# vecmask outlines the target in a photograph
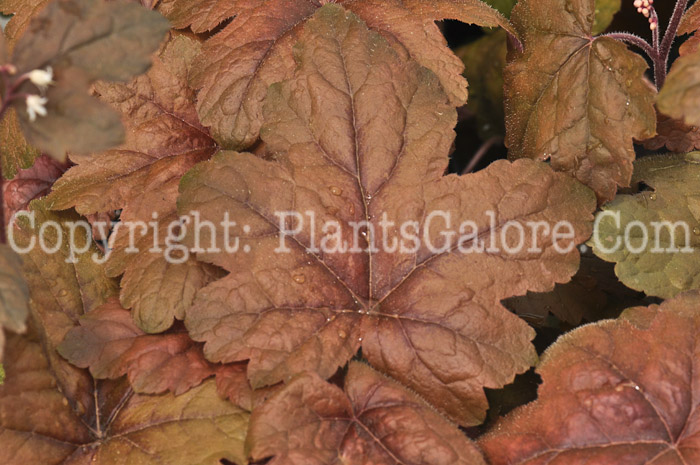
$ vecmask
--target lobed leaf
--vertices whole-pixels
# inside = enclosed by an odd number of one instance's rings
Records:
[[[196,32],[211,31],[232,17],[230,22],[206,42],[192,74],[192,83],[198,90],[198,110],[202,123],[211,129],[213,136],[227,149],[243,149],[251,146],[258,138],[263,122],[262,106],[268,87],[291,76],[295,66],[292,47],[297,41],[304,24],[327,1],[319,0],[198,0],[194,2],[186,0],[169,0],[159,8],[178,27],[190,27]],[[499,26],[512,30],[506,19],[480,0],[432,0],[428,1],[406,0],[345,0],[338,2],[365,20],[370,27],[382,33],[402,53],[411,56],[421,64],[436,73],[451,99],[457,105],[465,103],[467,98],[466,82],[461,75],[463,66],[450,50],[434,21],[448,18],[490,27]]]
[[[81,368],[88,368],[95,379],[116,379],[126,374],[133,389],[138,393],[157,394],[167,391],[179,396],[215,374],[214,367],[203,358],[201,350],[188,336],[185,331],[173,332],[166,335],[147,335],[134,324],[129,311],[125,310],[114,299],[81,317],[79,325],[69,331],[58,349],[59,353],[73,364]]]
[[[54,465],[68,463],[78,465],[158,465],[165,463],[172,465],[219,465],[221,458],[244,463],[243,443],[248,419],[245,413],[217,396],[213,381],[207,382],[183,395],[142,396],[124,388],[122,383],[97,383],[88,394],[95,397],[96,403],[90,411],[76,411],[70,407],[70,401],[56,387],[51,367],[38,343],[14,336],[10,340],[9,358],[6,364],[7,380],[0,388],[0,460],[7,465],[39,464]]]
[[[187,84],[193,61],[200,48],[199,41],[180,34],[172,34],[155,59],[151,71],[127,84],[98,84],[97,89],[103,99],[123,115],[128,135],[126,142],[116,149],[88,157],[72,157],[77,164],[56,183],[48,201],[53,209],[60,210],[73,207],[83,214],[122,209],[121,220],[129,222],[156,223],[158,229],[156,235],[151,224],[143,234],[137,234],[139,254],[124,253],[131,243],[129,229],[116,230],[113,244],[115,248],[107,265],[110,276],[124,275],[120,300],[125,307],[133,309],[134,317],[139,327],[150,333],[162,332],[171,327],[176,318],[183,319],[186,308],[191,305],[196,291],[220,275],[214,268],[191,259],[181,264],[166,260],[163,253],[152,253],[155,235],[161,247],[165,245],[169,223],[178,220],[175,201],[180,177],[198,162],[208,159],[218,148],[199,122],[194,105],[195,93]]]
[[[597,227],[590,242],[596,255],[605,260],[616,263],[615,271],[620,280],[627,286],[653,296],[669,298],[687,290],[700,289],[700,264],[698,260],[700,240],[700,199],[697,186],[700,179],[699,152],[683,154],[649,157],[638,160],[635,164],[635,182],[642,182],[651,187],[653,191],[643,191],[635,195],[621,195],[604,207],[597,220]]]
[[[614,198],[618,186],[629,186],[635,155],[633,141],[646,139],[655,135],[656,115],[653,105],[654,89],[643,77],[647,67],[645,60],[615,40],[604,37],[594,38],[592,30],[595,17],[595,0],[540,1],[521,0],[513,11],[511,18],[525,45],[524,54],[514,54],[505,72],[505,83],[507,143],[512,158],[550,159],[553,168],[570,174],[594,190],[600,203]]]
[[[659,112],[657,120],[657,134],[654,138],[643,141],[644,148],[651,150],[657,150],[664,147],[672,152],[679,153],[686,153],[700,148],[700,127],[686,125],[683,121],[671,118]]]
[[[518,465],[547,463],[552,465],[607,464],[689,464],[699,462],[697,397],[700,314],[700,294],[692,292],[658,305],[628,309],[619,320],[612,320],[582,327],[562,337],[545,354],[538,370],[543,379],[539,392],[538,400],[515,411],[495,426],[493,430],[479,441],[489,463],[496,465]]]
[[[270,465],[290,465],[300,463],[329,464],[364,464],[368,463],[442,465],[476,465],[485,464],[478,449],[453,425],[434,412],[430,406],[396,382],[385,377],[362,363],[354,362],[349,367],[344,390],[327,383],[316,375],[309,373],[298,376],[252,415],[247,445],[250,456],[256,461],[271,457]]]
[[[388,42],[339,5],[327,5],[307,24],[298,49],[299,65],[294,78],[271,88],[265,106],[267,124],[261,133],[272,158],[268,161],[252,154],[224,152],[196,167],[182,179],[179,213],[199,212],[201,219],[220,223],[224,211],[238,222],[228,232],[200,230],[200,246],[215,240],[219,248],[240,237],[239,253],[201,252],[198,258],[226,269],[231,274],[201,290],[184,319],[193,339],[205,342],[205,354],[210,361],[226,363],[249,360],[248,375],[253,388],[276,384],[309,369],[328,379],[362,347],[362,353],[373,366],[419,393],[461,424],[476,424],[482,420],[487,406],[482,387],[501,387],[534,363],[533,331],[501,305],[499,300],[531,290],[548,291],[554,283],[569,280],[578,266],[578,250],[560,254],[542,240],[542,231],[526,238],[544,244],[541,252],[510,256],[494,242],[500,253],[460,254],[454,246],[439,253],[424,243],[416,251],[397,253],[382,249],[368,253],[369,236],[376,237],[376,246],[400,237],[395,225],[383,232],[379,224],[384,213],[397,224],[416,220],[422,228],[430,211],[446,211],[456,225],[469,218],[477,223],[478,237],[498,236],[499,226],[492,228],[486,212],[492,208],[499,222],[570,221],[575,243],[588,236],[594,201],[589,190],[564,174],[555,174],[546,165],[532,161],[498,162],[481,172],[464,177],[444,176],[457,114],[434,74],[395,53]],[[367,221],[375,231],[358,239],[363,253],[342,252],[326,253],[311,250],[311,227],[333,244],[353,243],[351,222]],[[275,253],[280,244],[280,223],[274,212],[313,212],[315,216],[304,230],[288,240],[290,253]],[[337,221],[342,230],[333,240],[320,232],[327,221]],[[445,244],[435,225],[425,233],[434,245]],[[191,230],[188,245],[194,246]]]
[[[79,323],[81,316],[89,320],[99,314],[101,306],[116,295],[117,289],[114,282],[105,276],[103,267],[96,262],[98,252],[93,245],[86,253],[72,257],[66,241],[60,242],[59,235],[68,236],[70,224],[79,218],[71,213],[51,213],[40,200],[31,204],[36,220],[21,219],[14,233],[19,247],[29,247],[42,230],[45,246],[57,251],[51,255],[36,247],[25,256],[25,271],[31,290],[31,313],[41,345],[29,338],[13,338],[6,367],[8,379],[0,390],[0,461],[9,465],[32,463],[52,464],[69,463],[78,465],[126,463],[140,465],[156,465],[164,463],[175,465],[219,465],[221,458],[243,463],[243,442],[247,425],[247,414],[218,397],[214,381],[205,383],[178,397],[172,395],[150,396],[137,395],[124,381],[97,381],[86,371],[75,368],[58,355],[56,348]],[[80,227],[76,232],[76,242],[81,245],[90,240]],[[42,227],[52,220],[58,226]]]

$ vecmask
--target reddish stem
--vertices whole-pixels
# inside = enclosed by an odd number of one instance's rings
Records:
[[[672,46],[674,41],[682,18],[685,12],[688,0],[678,0],[675,7],[666,29],[658,51],[657,61],[655,61],[655,78],[657,87],[660,89],[664,84],[667,72],[668,60]]]

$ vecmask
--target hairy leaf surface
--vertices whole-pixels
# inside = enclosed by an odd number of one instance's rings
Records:
[[[183,174],[199,162],[208,159],[218,148],[199,122],[194,105],[195,93],[187,86],[187,78],[200,45],[196,40],[174,33],[160,51],[151,71],[127,84],[98,84],[97,89],[103,101],[108,102],[124,116],[128,137],[121,147],[96,155],[73,158],[77,165],[57,182],[48,200],[53,208],[58,210],[74,207],[83,214],[122,209],[122,221],[157,223],[157,235],[151,224],[146,231],[134,232],[139,253],[127,253],[131,235],[128,228],[117,229],[113,245],[115,249],[108,264],[108,273],[114,277],[123,274],[121,300],[124,307],[133,309],[134,319],[143,330],[153,333],[168,330],[176,318],[183,319],[185,309],[191,304],[198,289],[221,275],[214,268],[191,259],[179,264],[167,260],[163,253],[148,252],[154,247],[154,235],[158,239],[160,247],[165,247],[169,224],[177,220],[176,201],[178,185]]]
[[[601,203],[614,197],[617,187],[630,185],[635,155],[633,141],[646,139],[655,135],[656,115],[653,105],[654,89],[643,78],[647,65],[643,58],[627,49],[625,45],[610,38],[592,36],[595,0],[571,0],[563,1],[521,0],[513,11],[511,18],[525,45],[524,54],[515,54],[505,71],[507,144],[512,158],[551,159],[552,168],[572,175],[595,191]]]
[[[234,18],[223,29],[206,42],[191,79],[198,91],[198,112],[204,125],[211,128],[213,136],[226,148],[238,150],[249,147],[257,140],[263,121],[262,104],[269,86],[290,77],[295,68],[292,47],[297,41],[304,24],[327,1],[321,0],[169,0],[159,8],[174,22],[176,27],[191,27],[196,33],[212,30],[228,18]],[[346,0],[337,2],[358,15],[372,28],[379,31],[403,53],[411,56],[424,66],[435,72],[454,104],[464,104],[467,98],[466,82],[461,75],[464,66],[449,49],[434,21],[448,18],[490,27],[501,26],[510,30],[507,20],[495,10],[479,0],[388,0]]]
[[[515,411],[494,427],[493,431],[479,441],[489,462],[494,465],[530,465],[546,463],[553,465],[614,464],[643,464],[670,465],[699,463],[700,455],[697,386],[700,381],[700,344],[698,338],[700,327],[700,294],[692,292],[660,305],[628,309],[621,318],[583,327],[564,336],[546,352],[538,371],[543,379],[539,392],[538,400]]]
[[[194,340],[205,341],[205,353],[212,362],[250,361],[248,375],[254,388],[275,384],[309,369],[329,378],[362,347],[363,354],[374,367],[405,384],[463,424],[479,424],[487,407],[482,388],[502,386],[533,363],[532,330],[502,307],[499,300],[531,290],[549,291],[555,282],[567,281],[578,266],[578,250],[558,253],[538,234],[528,234],[524,241],[539,240],[541,252],[507,255],[502,247],[501,225],[509,221],[571,221],[574,243],[588,236],[594,200],[590,191],[566,175],[553,173],[546,165],[528,160],[497,162],[484,171],[464,177],[444,176],[457,113],[434,75],[411,61],[400,58],[380,35],[369,30],[359,18],[335,5],[328,5],[307,26],[298,50],[300,62],[296,77],[270,89],[265,108],[268,123],[261,133],[274,160],[265,160],[251,154],[224,152],[193,169],[182,181],[179,213],[199,212],[202,219],[219,223],[225,211],[238,223],[227,231],[200,230],[200,247],[208,247],[214,239],[220,249],[240,238],[239,253],[199,253],[201,259],[225,268],[231,274],[201,290],[193,307],[187,312],[186,324]],[[475,232],[482,241],[492,233],[497,253],[459,253],[455,243],[446,245],[437,222],[425,222],[433,211],[447,211],[455,230],[466,219],[475,221]],[[381,246],[400,239],[399,225],[413,220],[440,252],[423,242],[414,251],[396,252]],[[275,212],[314,212],[300,233],[285,239],[289,253],[275,253],[280,244],[280,221]],[[373,231],[353,234],[352,221],[370,224]],[[338,221],[339,234],[322,230],[326,221]],[[315,246],[327,241],[326,249],[313,251],[311,228],[316,230]],[[356,242],[356,253],[332,249]],[[383,229],[379,223],[384,216],[396,225]],[[488,209],[498,218],[494,228],[489,223]],[[371,238],[377,250],[368,252]]]
[[[642,291],[649,295],[670,298],[684,291],[700,288],[700,173],[700,153],[693,152],[686,154],[646,157],[635,162],[635,182],[643,182],[654,190],[643,191],[635,195],[621,195],[604,207],[597,221],[598,225],[591,242],[594,252],[603,259],[616,262],[615,271],[621,281],[631,288]]]
[[[253,414],[247,446],[253,461],[273,457],[269,465],[291,465],[300,463],[331,464],[343,463],[355,465],[373,463],[390,464],[455,465],[484,465],[480,451],[462,433],[458,428],[444,419],[418,397],[400,385],[359,362],[353,362],[349,368],[344,391],[310,373],[300,375]]]

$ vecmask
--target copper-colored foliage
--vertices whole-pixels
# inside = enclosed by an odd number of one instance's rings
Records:
[[[24,256],[25,272],[31,291],[31,313],[36,339],[11,337],[6,354],[7,381],[0,389],[0,463],[11,465],[39,464],[112,465],[119,463],[142,465],[191,465],[195,463],[218,465],[221,458],[242,462],[243,441],[247,427],[247,413],[218,397],[214,381],[207,382],[178,397],[172,395],[144,396],[134,393],[126,380],[98,381],[86,371],[76,368],[61,358],[55,350],[67,334],[76,327],[82,315],[89,319],[100,315],[100,307],[116,294],[116,284],[105,276],[103,267],[93,261],[93,254],[100,254],[94,246],[85,255],[71,257],[69,247],[59,245],[59,235],[68,236],[68,222],[79,218],[73,213],[51,213],[40,200],[30,204],[37,221],[21,220],[15,232],[18,246],[26,247],[37,238],[42,224],[54,220],[61,229],[52,228],[43,234],[45,245],[58,251],[50,255],[37,248]],[[85,231],[78,229],[77,239],[83,245],[87,239]],[[104,325],[102,330],[114,332],[114,326]],[[103,350],[101,355],[110,357],[109,350]]]
[[[693,151],[700,148],[700,127],[686,125],[683,121],[671,118],[659,112],[658,117],[657,130],[658,134],[654,138],[643,141],[644,147],[651,150],[657,150],[664,147],[673,152],[682,153]]]
[[[219,223],[225,211],[238,223],[227,233],[200,230],[200,244],[232,244],[235,237],[241,237],[239,253],[200,253],[199,258],[225,268],[231,274],[200,291],[193,307],[186,314],[186,324],[193,339],[206,342],[205,354],[213,363],[250,360],[248,375],[254,388],[272,385],[309,369],[329,378],[362,347],[363,355],[374,367],[410,387],[461,424],[479,424],[487,408],[483,387],[501,387],[531,365],[537,356],[530,342],[534,331],[503,307],[499,300],[531,290],[544,291],[572,277],[578,265],[578,251],[556,252],[540,231],[524,240],[538,240],[543,250],[507,255],[486,213],[492,209],[499,222],[570,221],[575,243],[589,236],[595,201],[591,192],[571,178],[535,161],[498,162],[481,172],[463,177],[444,175],[457,114],[434,74],[397,55],[380,35],[369,30],[358,17],[336,5],[327,5],[307,24],[298,50],[299,68],[294,78],[271,88],[265,106],[267,125],[261,132],[274,160],[268,161],[251,154],[224,152],[196,167],[182,180],[179,213],[200,212],[202,219]],[[447,211],[455,228],[464,220],[475,220],[481,240],[493,233],[497,253],[459,253],[454,246],[436,254],[424,241],[417,251],[400,253],[381,246],[400,238],[397,225],[383,231],[379,224],[384,214],[398,225],[414,220],[425,226],[425,217],[433,211]],[[278,211],[315,212],[316,245],[321,243],[323,223],[336,220],[343,231],[328,244],[353,243],[351,222],[368,221],[375,233],[357,234],[359,249],[366,249],[371,235],[378,250],[367,253],[307,251],[311,246],[311,224],[293,238],[286,238],[290,253],[275,253],[280,244]],[[436,221],[425,234],[437,248],[445,244]]]
[[[5,214],[5,220],[9,223],[13,215],[18,212],[26,209],[31,201],[44,196],[48,194],[53,184],[67,169],[68,165],[60,163],[47,156],[43,155],[36,159],[32,167],[25,170],[21,170],[13,180],[3,183],[3,206]]]
[[[151,71],[127,84],[99,84],[97,88],[102,100],[109,103],[123,115],[128,135],[126,142],[117,149],[94,155],[73,158],[77,165],[57,182],[49,199],[53,209],[75,208],[83,214],[122,209],[121,220],[150,222],[158,223],[158,240],[164,245],[169,223],[177,220],[176,201],[178,185],[183,174],[199,162],[208,159],[218,148],[200,124],[194,107],[195,93],[187,86],[187,77],[201,45],[196,40],[173,32],[159,52]],[[152,333],[162,332],[171,327],[175,319],[184,319],[184,311],[192,302],[195,292],[213,279],[221,276],[214,267],[191,260],[178,264],[167,261],[163,255],[149,252],[154,246],[153,226],[144,235],[137,235],[139,254],[125,254],[130,234],[126,228],[116,233],[113,245],[115,249],[107,265],[110,276],[124,275],[121,285],[121,302],[127,308],[133,309],[134,319],[143,330]]]
[[[655,135],[656,115],[653,105],[655,90],[643,77],[647,66],[645,60],[618,41],[606,37],[592,38],[592,30],[596,6],[594,0],[520,0],[510,16],[526,47],[523,54],[513,53],[505,72],[507,144],[512,158],[550,159],[553,168],[570,174],[593,189],[601,203],[614,197],[618,186],[628,186],[632,175],[635,156],[633,140],[644,140]]]
[[[195,463],[205,465],[219,465],[222,457],[243,464],[243,442],[247,428],[247,414],[218,397],[213,380],[182,395],[143,396],[133,393],[127,383],[110,381],[86,384],[78,393],[82,398],[91,400],[86,404],[76,402],[76,398],[61,393],[57,388],[55,374],[40,345],[30,339],[13,336],[9,340],[5,366],[7,377],[0,389],[0,461],[6,465],[42,464],[103,465],[127,464],[132,465],[191,465]]]
[[[700,332],[700,293],[692,292],[658,305],[628,309],[620,319],[582,327],[562,337],[546,354],[538,370],[543,379],[538,400],[513,412],[479,442],[492,465],[532,465],[546,463],[552,465],[607,464],[654,464],[663,465],[694,464],[700,462],[700,423],[698,419],[697,386],[700,381],[698,336]]]
[[[316,374],[301,374],[253,414],[247,444],[252,460],[274,457],[269,465],[290,465],[302,463],[359,465],[364,464],[480,465],[485,464],[478,449],[458,428],[441,417],[419,398],[395,382],[383,376],[362,363],[355,362],[350,365],[343,390],[320,379]]]
[[[231,22],[206,42],[192,74],[192,83],[199,90],[198,109],[202,123],[211,129],[214,136],[225,148],[241,150],[248,147],[257,140],[263,121],[262,104],[269,86],[291,76],[294,70],[293,45],[297,42],[304,23],[323,5],[330,2],[322,0],[165,0],[159,9],[180,28],[189,27],[197,33],[213,30],[227,19],[232,18]],[[434,21],[449,18],[490,27],[501,26],[510,29],[508,22],[495,10],[479,0],[345,0],[336,2],[358,15],[372,28],[380,32],[402,53],[411,56],[424,66],[435,72],[455,105],[466,103],[466,82],[461,75],[463,64],[450,50]]]

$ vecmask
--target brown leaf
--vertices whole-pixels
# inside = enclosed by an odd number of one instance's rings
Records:
[[[204,379],[214,375],[214,367],[204,359],[200,347],[193,342],[185,332],[173,332],[166,335],[148,336],[134,324],[129,311],[122,308],[117,301],[112,300],[97,309],[88,313],[81,318],[79,325],[68,332],[65,339],[58,348],[59,353],[73,364],[81,368],[88,368],[95,379],[116,379],[126,374],[133,389],[138,393],[157,394],[167,391],[179,395],[202,383]]]
[[[8,49],[12,51],[17,41],[24,33],[28,27],[30,22],[33,17],[37,16],[51,0],[0,0],[0,12],[7,16],[12,16],[3,30],[4,35],[7,40]]]
[[[170,464],[175,465],[219,465],[219,460],[224,458],[242,463],[247,414],[218,397],[214,381],[204,383],[182,395],[142,396],[134,393],[124,381],[97,381],[88,372],[74,367],[60,357],[55,349],[66,335],[78,325],[82,315],[89,319],[100,312],[99,307],[117,294],[114,282],[106,278],[103,267],[96,262],[100,258],[95,246],[72,259],[65,241],[55,254],[44,253],[38,246],[25,255],[25,273],[30,285],[32,301],[31,311],[43,349],[28,339],[16,339],[8,352],[7,381],[0,390],[0,463],[11,465],[69,463],[79,465],[124,463],[150,465]],[[40,200],[30,204],[36,215],[34,223],[27,219],[20,220],[15,234],[18,245],[28,247],[47,221],[56,221],[64,238],[68,235],[69,222],[79,220],[76,214],[48,212]],[[59,245],[59,234],[55,227],[47,227],[43,232],[45,247],[53,248]],[[84,229],[78,228],[77,244],[84,244],[87,239]]]
[[[673,118],[681,120],[688,125],[695,126],[700,126],[700,112],[698,108],[700,101],[700,92],[698,92],[698,84],[700,80],[700,49],[688,51],[674,61],[666,80],[658,95],[657,104],[659,111]]]
[[[700,29],[700,4],[695,3],[688,8],[682,17],[677,32],[677,36],[680,36],[693,33]]]
[[[628,309],[619,320],[611,320],[580,328],[562,337],[546,353],[538,370],[543,379],[539,392],[538,400],[517,410],[496,425],[491,433],[481,439],[480,444],[492,465],[558,464],[694,464],[700,461],[699,429],[696,386],[700,380],[698,335],[700,328],[700,294],[694,291],[660,305]]]
[[[116,282],[106,278],[103,267],[95,261],[101,259],[101,254],[91,242],[84,228],[75,228],[75,245],[82,246],[86,244],[90,246],[83,254],[71,254],[69,240],[70,234],[69,223],[79,222],[81,218],[73,212],[55,213],[48,210],[44,201],[34,201],[29,205],[34,218],[19,217],[13,231],[15,244],[28,252],[22,254],[24,273],[30,289],[30,314],[38,326],[38,333],[44,345],[57,384],[73,403],[73,408],[82,411],[90,411],[95,401],[89,390],[94,386],[90,376],[72,366],[58,355],[55,350],[70,329],[77,325],[80,316],[100,306],[117,293],[118,287]],[[54,222],[58,227],[45,227],[43,231],[43,247],[40,242],[42,227],[49,222]],[[44,253],[44,249],[57,251],[52,254]]]
[[[192,83],[200,91],[198,97],[198,111],[204,125],[210,127],[215,138],[227,149],[241,149],[250,147],[258,138],[263,121],[262,104],[269,86],[291,76],[295,66],[292,49],[304,24],[326,1],[316,0],[199,0],[195,2],[184,0],[170,0],[161,6],[161,10],[179,27],[191,26],[196,33],[212,30],[229,17],[233,20],[206,42],[192,77]],[[479,0],[434,0],[428,1],[406,0],[346,0],[339,2],[365,20],[371,28],[378,30],[402,53],[411,56],[424,66],[435,72],[455,104],[465,104],[467,96],[466,82],[461,75],[464,66],[450,50],[434,21],[449,18],[490,27],[501,26],[510,30],[509,23],[498,12]]]
[[[87,393],[97,400],[90,410],[77,411],[71,407],[70,397],[65,397],[57,388],[51,367],[38,343],[14,336],[9,341],[8,359],[5,365],[8,380],[0,387],[0,461],[7,465],[43,464],[102,465],[126,464],[143,465],[190,465],[194,464],[219,465],[221,458],[244,463],[243,443],[247,427],[248,415],[217,396],[213,381],[207,382],[183,395],[142,396],[124,388],[123,383],[96,382]]]
[[[82,214],[123,209],[121,219],[125,221],[150,223],[154,221],[158,224],[160,245],[164,247],[168,223],[177,220],[175,200],[180,179],[195,164],[210,157],[218,148],[199,122],[194,105],[195,93],[187,86],[187,76],[191,72],[192,62],[200,47],[198,41],[179,34],[173,34],[160,51],[151,71],[127,84],[98,84],[97,89],[103,99],[123,114],[128,136],[126,142],[117,149],[88,157],[72,157],[78,164],[57,182],[48,200],[54,209],[76,208]],[[175,320],[184,318],[184,311],[191,305],[196,291],[221,274],[213,267],[190,260],[182,264],[169,263],[162,254],[149,252],[153,247],[153,228],[149,226],[149,230],[141,236],[137,235],[139,254],[124,254],[129,245],[128,229],[117,230],[114,245],[116,249],[108,262],[108,273],[113,276],[123,275],[121,301],[126,308],[132,308],[136,322],[144,330],[151,333],[166,331]]]
[[[683,121],[671,118],[661,113],[658,113],[657,130],[657,134],[654,138],[643,141],[644,148],[651,150],[657,150],[666,147],[670,152],[683,153],[692,151],[700,148],[700,131],[699,127],[686,125]]]
[[[514,53],[505,71],[507,144],[512,158],[550,159],[553,169],[571,174],[596,192],[600,203],[614,198],[618,186],[629,186],[632,174],[632,164],[635,157],[633,139],[644,140],[655,135],[656,115],[653,105],[654,89],[643,77],[647,66],[645,60],[621,43],[606,37],[593,38],[591,32],[595,15],[595,0],[572,0],[565,2],[546,0],[521,0],[513,10],[511,19],[524,40],[525,50],[523,54]]]
[[[545,243],[542,252],[509,256],[493,241],[500,254],[461,254],[454,246],[438,254],[424,243],[416,250],[404,253],[382,250],[367,254],[368,235],[355,234],[361,253],[306,251],[312,246],[309,226],[289,240],[290,253],[274,253],[280,244],[278,211],[313,212],[318,247],[324,222],[335,220],[342,227],[340,241],[353,243],[351,222],[367,221],[375,231],[377,247],[400,238],[398,227],[380,228],[382,214],[398,225],[415,220],[421,230],[429,212],[448,211],[455,227],[467,219],[474,220],[482,239],[500,228],[491,228],[486,211],[492,208],[499,222],[571,221],[575,242],[590,235],[594,199],[590,191],[567,176],[553,173],[546,165],[531,161],[497,162],[484,171],[464,177],[444,176],[457,113],[434,75],[412,61],[401,58],[380,35],[369,30],[358,17],[337,5],[327,5],[307,24],[298,50],[299,64],[295,78],[271,88],[265,106],[267,124],[262,133],[273,160],[265,160],[251,154],[224,152],[196,167],[182,179],[179,213],[199,212],[202,220],[220,222],[225,211],[239,223],[228,232],[200,230],[201,245],[240,237],[239,253],[199,253],[199,258],[228,270],[231,274],[200,291],[193,307],[187,311],[186,324],[193,339],[206,342],[205,353],[210,361],[227,363],[251,359],[247,373],[254,388],[278,383],[309,369],[329,378],[361,348],[370,364],[412,388],[462,424],[479,424],[487,407],[482,387],[501,387],[530,366],[535,358],[530,327],[504,309],[499,300],[531,290],[550,290],[554,283],[568,280],[578,267],[577,249],[560,255]],[[435,223],[425,233],[436,246],[445,245]]]
[[[253,461],[273,457],[269,465],[290,465],[299,463],[330,464],[341,463],[351,465],[370,464],[477,465],[485,463],[478,449],[456,427],[440,416],[419,398],[398,384],[361,363],[354,362],[350,365],[344,390],[325,382],[313,373],[300,375],[253,414],[247,446]]]
[[[68,165],[62,164],[47,156],[40,156],[31,168],[19,171],[18,175],[13,180],[3,183],[3,196],[5,216],[6,221],[9,222],[14,214],[18,212],[26,209],[31,201],[46,196],[49,192],[53,184],[67,169]]]
[[[29,291],[21,272],[22,263],[20,258],[7,244],[0,244],[0,363],[3,359],[4,339],[4,329],[17,333],[24,333],[26,329],[26,322],[29,311],[28,307]]]

